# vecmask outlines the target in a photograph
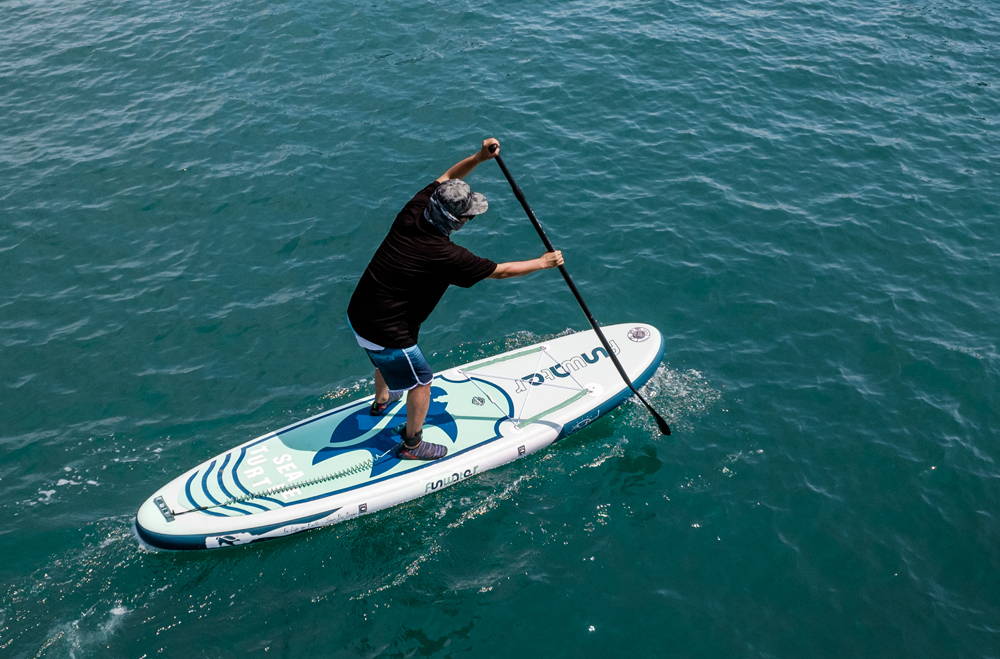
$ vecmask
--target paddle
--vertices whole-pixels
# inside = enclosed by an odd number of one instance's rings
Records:
[[[670,435],[671,431],[669,426],[663,418],[645,399],[635,387],[611,347],[599,325],[594,318],[565,267],[561,265],[559,270],[606,351],[624,381],[654,418],[662,435]],[[556,251],[536,217],[500,155],[496,154],[494,158],[511,187],[515,196],[520,203],[548,251]],[[494,144],[490,146],[490,153],[495,153],[498,145]]]

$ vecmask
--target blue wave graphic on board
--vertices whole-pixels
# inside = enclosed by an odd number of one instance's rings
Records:
[[[406,421],[406,405],[397,405],[392,415],[386,423],[384,416],[372,416],[365,406],[344,418],[334,429],[330,438],[330,446],[324,447],[315,454],[312,463],[314,465],[349,451],[365,450],[370,453],[374,462],[370,477],[382,474],[394,467],[399,461],[391,450],[400,443],[400,438],[396,428]],[[442,399],[448,395],[442,387],[431,387],[431,399],[424,427],[434,426],[442,430],[452,443],[457,442],[457,422],[451,413],[447,411],[447,402]],[[359,438],[374,431],[377,426],[382,428],[360,443],[356,443]]]

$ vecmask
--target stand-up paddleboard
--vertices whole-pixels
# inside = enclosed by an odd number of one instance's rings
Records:
[[[135,521],[139,537],[152,546],[169,549],[203,549],[242,544],[283,536],[365,515],[431,493],[492,468],[540,450],[561,437],[582,428],[632,395],[592,330],[557,338],[443,371],[434,377],[431,402],[423,432],[423,439],[448,446],[447,457],[434,461],[397,460],[393,450],[399,440],[396,429],[406,421],[405,399],[390,406],[382,416],[370,416],[371,397],[352,402],[259,437],[216,456],[166,484],[141,505]],[[612,348],[637,388],[647,381],[659,365],[663,351],[663,338],[656,328],[643,324],[621,324],[602,328]]]

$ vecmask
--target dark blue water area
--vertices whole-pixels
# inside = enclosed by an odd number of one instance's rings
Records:
[[[1000,172],[1000,7],[993,2],[823,3],[813,1],[484,3],[134,3],[5,1],[0,26],[0,530],[0,649],[5,656],[466,656],[475,652],[599,656],[1000,656],[999,324]],[[187,469],[240,442],[367,394],[371,367],[343,322],[354,284],[402,203],[490,135],[501,139],[504,157],[598,320],[653,323],[666,335],[665,361],[643,392],[675,428],[664,438],[636,400],[539,454],[376,515],[258,545],[210,552],[156,553],[140,547],[130,529],[135,510],[154,490]],[[420,334],[423,350],[439,370],[588,327],[560,276],[551,271],[449,291]],[[544,250],[496,165],[484,162],[467,180],[490,199],[490,210],[454,235],[456,242],[497,261],[535,258]]]

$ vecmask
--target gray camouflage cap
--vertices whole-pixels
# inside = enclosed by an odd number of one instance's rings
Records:
[[[433,196],[440,205],[452,215],[456,217],[479,215],[487,211],[488,203],[484,195],[472,191],[469,185],[461,179],[449,179],[441,184],[435,191]]]

